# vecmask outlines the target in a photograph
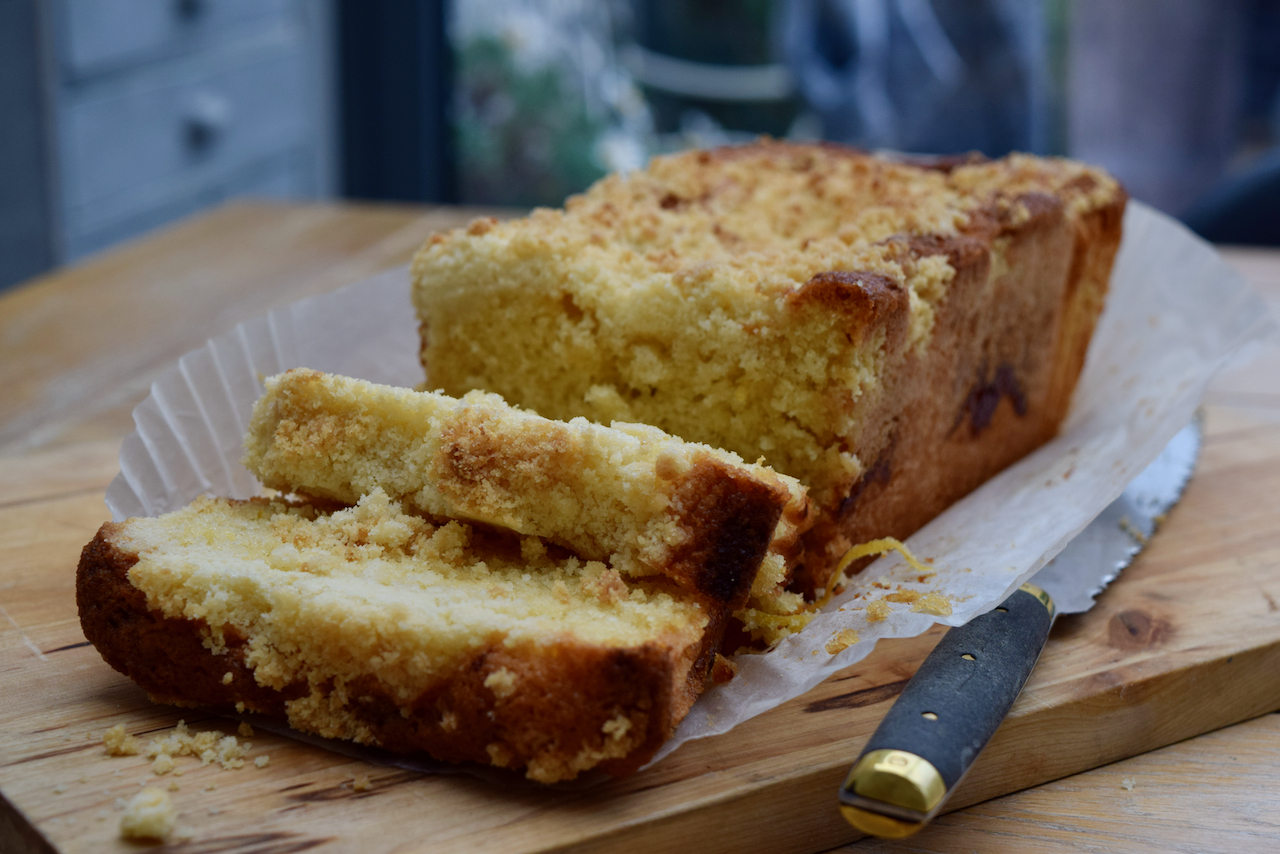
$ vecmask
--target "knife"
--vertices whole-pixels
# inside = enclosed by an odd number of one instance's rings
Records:
[[[1201,428],[1199,416],[1179,432],[1153,462],[1054,559],[998,607],[948,631],[920,667],[874,733],[839,790],[840,809],[847,821],[862,832],[885,838],[904,838],[915,833],[935,816],[1002,721],[1024,685],[1043,648],[1056,615],[1088,611],[1095,598],[1144,547],[1162,519],[1180,497],[1194,467],[1200,448]]]

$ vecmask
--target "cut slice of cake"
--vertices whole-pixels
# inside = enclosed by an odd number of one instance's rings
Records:
[[[850,545],[886,536],[904,538],[966,493],[1055,434],[1064,417],[1104,298],[1120,232],[1126,194],[1106,173],[1069,161],[1015,155],[999,160],[912,162],[824,145],[766,143],[657,158],[643,171],[604,179],[560,210],[537,210],[525,219],[499,224],[490,219],[428,240],[411,267],[428,385],[457,396],[481,388],[552,418],[639,422],[764,463],[805,483],[817,510],[800,554],[795,587],[811,596],[829,583],[832,568]]]
[[[76,591],[84,633],[113,667],[132,678],[157,701],[276,716],[301,731],[455,761],[469,760],[518,770],[541,782],[564,780],[593,767],[626,774],[651,757],[697,697],[711,661],[724,608],[656,581],[627,579],[600,563],[558,553],[539,538],[502,535],[455,521],[438,525],[403,509],[378,489],[351,508],[336,509],[285,501],[202,499],[174,514],[107,524],[83,552]]]
[[[175,513],[106,524],[83,552],[77,576],[77,597],[84,634],[109,662],[160,701],[273,715],[301,731],[454,761],[468,760],[519,770],[540,782],[560,781],[596,767],[617,775],[633,771],[651,757],[689,710],[710,674],[731,614],[753,593],[776,595],[807,502],[797,481],[646,427],[559,423],[508,407],[494,395],[472,394],[462,400],[299,370],[269,380],[246,441],[249,462],[268,484],[294,495],[247,501],[203,498]]]
[[[579,419],[562,423],[513,408],[496,395],[472,392],[460,399],[299,369],[266,380],[266,392],[255,407],[246,443],[246,466],[269,488],[350,505],[379,487],[412,512],[441,519],[461,519],[550,540],[585,559],[606,561],[614,570],[633,577],[664,575],[683,588],[740,608],[753,588],[759,595],[785,581],[785,560],[792,555],[809,506],[804,488],[795,480],[721,450],[676,439],[650,426],[617,423],[608,428]]]

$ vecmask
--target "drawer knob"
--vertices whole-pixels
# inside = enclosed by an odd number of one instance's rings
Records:
[[[174,7],[177,17],[186,20],[191,20],[203,15],[206,4],[203,0],[175,0]]]
[[[230,123],[231,115],[231,104],[225,97],[202,91],[193,97],[183,120],[183,132],[188,149],[194,152],[200,152],[209,149],[226,131]]]

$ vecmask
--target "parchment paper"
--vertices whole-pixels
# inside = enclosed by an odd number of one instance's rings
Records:
[[[937,621],[956,626],[995,606],[1051,558],[1120,492],[1190,418],[1214,372],[1276,337],[1266,304],[1207,245],[1174,221],[1139,203],[1130,203],[1108,300],[1066,423],[1058,438],[1002,473],[944,513],[907,541],[917,558],[931,559],[936,575],[924,582],[895,554],[877,560],[803,630],[765,654],[737,656],[738,676],[701,697],[658,759],[690,739],[714,735],[805,692],[836,671],[865,658],[879,638],[915,636]],[[134,411],[137,430],[124,441],[120,456],[121,472],[106,493],[115,520],[176,510],[202,493],[243,499],[259,493],[259,483],[241,466],[242,442],[252,405],[263,390],[260,379],[294,367],[307,367],[395,385],[417,386],[423,379],[406,268],[399,268],[326,295],[305,300],[239,326],[184,357],[153,384],[150,396]],[[867,606],[885,594],[878,581],[894,592],[944,593],[950,614],[916,610],[920,603],[889,602],[885,619],[869,620]],[[843,629],[852,629],[860,640],[832,656],[825,648]]]

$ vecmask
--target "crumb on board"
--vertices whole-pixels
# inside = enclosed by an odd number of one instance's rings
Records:
[[[120,836],[127,840],[155,840],[162,841],[168,838],[173,831],[176,823],[176,813],[168,794],[162,790],[154,787],[147,787],[135,795],[126,805],[120,820]]]
[[[1127,791],[1133,791],[1136,784],[1135,778],[1124,778],[1121,782],[1121,788]]]
[[[169,756],[192,756],[200,759],[202,765],[208,765],[215,761],[228,771],[243,766],[243,757],[251,748],[250,743],[240,744],[236,736],[226,735],[214,730],[193,733],[189,731],[184,721],[180,720],[172,733],[166,736],[151,739],[146,750],[148,757]]]
[[[143,754],[152,760],[150,771],[157,776],[171,773],[180,777],[184,771],[175,762],[175,757],[190,756],[200,760],[201,766],[216,763],[226,770],[238,769],[245,764],[244,758],[253,747],[248,741],[241,742],[235,735],[226,735],[216,730],[193,732],[187,728],[185,721],[180,720],[170,733],[151,738],[144,750],[135,737],[125,732],[123,725],[117,725],[103,732],[102,740],[107,756],[126,756]],[[239,736],[246,737],[253,736],[253,729],[243,721],[238,728]],[[114,776],[120,776],[120,771],[115,771]]]
[[[259,755],[254,761],[255,766],[260,769],[267,767],[270,760],[269,755]]]
[[[246,722],[242,721],[238,724],[237,733],[241,738],[251,738],[255,736],[255,733],[251,725]]]
[[[118,724],[103,732],[102,741],[106,754],[112,756],[120,756],[137,755],[141,750],[139,743],[136,738],[126,732],[123,724]]]
[[[357,792],[366,791],[373,787],[369,775],[363,775],[352,780],[352,789]]]

